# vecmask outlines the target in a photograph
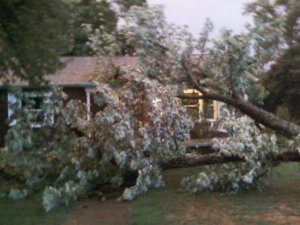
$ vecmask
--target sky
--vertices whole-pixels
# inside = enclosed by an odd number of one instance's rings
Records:
[[[164,5],[165,9],[165,13],[168,21],[175,24],[180,25],[188,25],[192,34],[197,35],[201,30],[202,26],[204,22],[207,17],[211,19],[214,24],[215,29],[212,34],[213,38],[217,36],[221,28],[226,27],[232,29],[235,33],[239,33],[245,30],[244,26],[247,22],[251,22],[251,17],[243,15],[244,7],[245,3],[247,3],[251,0],[147,0],[151,4],[157,4]]]

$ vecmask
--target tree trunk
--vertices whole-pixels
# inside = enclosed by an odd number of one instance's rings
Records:
[[[199,166],[208,165],[219,164],[235,162],[242,162],[245,160],[244,159],[237,156],[227,157],[229,156],[224,156],[218,153],[216,154],[209,154],[204,156],[182,157],[177,158],[167,161],[165,161],[160,164],[162,169],[169,169],[182,168]],[[269,156],[269,160],[273,162],[275,164],[279,162],[300,162],[300,154],[296,151],[288,151],[275,155],[271,155]]]

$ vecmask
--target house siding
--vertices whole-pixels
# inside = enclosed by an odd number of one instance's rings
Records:
[[[65,105],[68,101],[73,100],[79,100],[83,102],[83,103],[87,103],[86,100],[87,102],[86,96],[86,92],[85,88],[71,88],[67,87],[69,88],[64,88],[63,90],[68,96],[68,97],[65,101]],[[104,109],[104,106],[100,107],[96,104],[95,103],[93,99],[93,93],[91,93],[90,98],[90,110],[92,115],[94,115],[98,112]]]
[[[3,89],[0,89],[0,147],[4,147],[5,136],[9,127],[8,124],[8,109],[7,94],[7,90]],[[69,87],[67,88],[63,88],[63,90],[68,96],[64,103],[65,104],[69,101],[73,99],[77,100],[81,100],[82,102],[86,103],[86,97],[85,88],[73,88]],[[25,88],[26,90],[30,90],[29,88]]]
[[[67,94],[68,98],[67,98],[64,103],[65,105],[68,101],[73,100],[79,100],[85,103],[86,103],[86,95],[85,88],[69,87],[67,88],[63,88],[63,91]]]

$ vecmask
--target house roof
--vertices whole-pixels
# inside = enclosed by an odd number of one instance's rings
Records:
[[[101,64],[96,57],[67,57],[62,59],[66,64],[66,65],[63,69],[58,71],[56,74],[46,76],[46,79],[50,81],[51,84],[62,85],[80,84],[92,82],[95,76],[105,76],[106,69],[104,64]],[[136,66],[137,62],[137,57],[116,57],[112,59],[113,65],[118,66]]]
[[[88,86],[93,85],[94,77],[102,77],[106,75],[108,65],[101,63],[100,62],[97,57],[62,57],[61,60],[65,63],[65,67],[54,74],[48,75],[44,78],[52,84],[63,86]],[[115,57],[111,59],[113,66],[119,66],[134,67],[137,65],[138,57],[128,57]],[[29,84],[23,81],[16,81],[11,84],[15,85],[19,85],[21,86]]]

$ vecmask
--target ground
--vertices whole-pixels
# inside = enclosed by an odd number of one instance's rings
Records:
[[[119,203],[111,199],[104,202],[100,201],[96,199],[92,199],[79,202],[63,224],[64,225],[96,225],[100,224],[107,225],[132,225],[131,219],[132,209],[131,204],[127,203]]]
[[[83,200],[69,208],[62,207],[47,214],[43,212],[36,199],[23,200],[20,202],[14,202],[0,197],[0,224],[7,225],[88,225],[95,225],[99,224],[112,225],[194,225],[202,224],[209,225],[221,224],[228,225],[252,225],[256,224],[261,225],[283,225],[288,224],[295,225],[300,224],[300,207],[299,203],[300,191],[300,180],[298,164],[283,164],[278,167],[276,171],[281,173],[281,175],[277,174],[269,178],[270,184],[264,192],[255,192],[243,193],[236,195],[231,195],[215,193],[203,193],[199,195],[195,195],[178,190],[180,178],[188,174],[197,172],[200,168],[195,168],[175,170],[170,170],[163,173],[166,179],[167,187],[160,189],[151,191],[141,196],[136,200],[130,203],[117,203],[111,198],[105,202],[95,199],[89,199]]]

